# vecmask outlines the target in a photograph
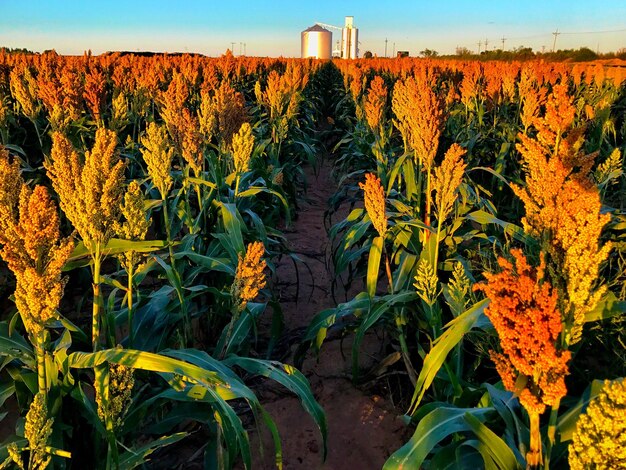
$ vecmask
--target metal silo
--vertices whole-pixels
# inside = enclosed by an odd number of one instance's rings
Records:
[[[358,58],[358,28],[355,28],[353,22],[353,16],[345,16],[345,26],[342,30],[342,57],[347,59]]]
[[[304,58],[331,59],[332,55],[332,33],[328,30],[318,25],[314,25],[307,29],[301,33],[301,57]]]

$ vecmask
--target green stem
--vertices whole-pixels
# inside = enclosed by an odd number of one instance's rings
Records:
[[[383,249],[385,252],[385,264],[386,274],[388,279],[389,291],[390,294],[393,294],[394,289],[393,288],[393,281],[389,257],[383,245]]]
[[[164,217],[164,221],[166,233],[166,238],[169,252],[170,262],[173,267],[174,259],[174,255],[172,243],[170,222],[169,218],[167,201],[166,197],[162,197],[163,213]]]
[[[240,176],[238,173],[236,176],[235,192],[234,195],[236,199],[237,197],[239,192]]]
[[[442,225],[442,221],[440,220],[439,219],[438,223],[436,235],[436,244],[435,246],[433,268],[436,275],[438,271],[439,244],[439,239],[441,232]]]
[[[544,469],[549,470],[551,451],[556,441],[556,430],[560,400],[551,407],[551,411],[549,419],[547,434],[548,439],[546,447],[546,454],[544,460]]]
[[[180,278],[176,266],[172,241],[169,215],[168,210],[167,200],[163,197],[163,211],[165,223],[166,235],[168,246],[170,265],[179,282]],[[180,304],[183,318],[183,340],[185,345],[187,344],[191,329],[190,321],[188,315],[187,306],[182,293],[176,286],[172,286],[176,289]]]
[[[38,334],[36,341],[35,348],[37,369],[38,389],[39,392],[44,394],[44,398],[47,398],[47,384],[45,366],[45,358],[44,337],[44,333],[43,331]]]
[[[95,248],[95,252],[92,253],[93,267],[93,296],[92,319],[92,345],[94,353],[100,348],[101,316],[100,306],[101,302],[100,280],[101,258],[101,243],[96,241]]]
[[[127,275],[128,275],[127,294],[128,316],[129,340],[129,348],[133,348],[134,339],[133,320],[133,286],[134,266],[131,264],[129,267]]]
[[[234,328],[235,323],[236,323],[241,313],[237,305],[234,305],[232,312],[232,316],[228,326],[227,335],[226,333],[225,341],[223,345],[219,355],[220,359],[223,359],[228,347],[229,342]]]
[[[401,326],[398,325],[399,335],[398,334],[402,355],[403,361],[407,370],[410,380],[413,386],[416,386],[417,382],[417,376],[416,372],[411,363],[409,351],[404,333],[402,330]]]
[[[424,221],[425,225],[430,226],[430,220],[432,200],[431,189],[431,173],[430,168],[428,168],[426,178],[426,201],[425,206]],[[425,240],[428,241],[430,234],[429,232],[426,232]]]

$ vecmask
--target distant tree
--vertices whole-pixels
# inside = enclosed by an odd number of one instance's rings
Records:
[[[473,52],[469,49],[466,47],[457,47],[456,50],[456,55],[459,56],[468,56],[473,55]]]
[[[368,59],[374,58],[372,52],[368,50],[369,51],[365,51],[363,55],[363,58]]]
[[[598,59],[598,54],[589,48],[587,47],[582,47],[576,51],[573,51],[571,57],[574,61],[578,62],[591,61]]]
[[[0,51],[3,51],[4,53],[11,54],[34,54],[34,52],[25,48],[9,48],[0,46]]]
[[[431,50],[427,48],[427,49],[420,51],[420,55],[423,57],[436,57],[439,55],[437,51],[435,50]]]
[[[527,47],[521,46],[513,50],[515,59],[520,60],[529,59],[534,57],[535,55],[531,47]]]

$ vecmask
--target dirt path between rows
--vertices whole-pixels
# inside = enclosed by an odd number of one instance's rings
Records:
[[[325,411],[328,424],[328,452],[326,463],[322,462],[323,447],[319,431],[310,416],[305,412],[297,398],[288,395],[277,386],[265,391],[263,387],[257,391],[262,404],[276,421],[282,440],[284,469],[322,469],[326,470],[357,469],[380,469],[390,454],[401,446],[407,439],[406,428],[388,399],[372,393],[365,393],[354,386],[350,378],[351,362],[351,335],[341,343],[340,338],[331,338],[324,344],[319,359],[309,354],[302,371],[309,380],[316,398]],[[278,292],[285,317],[286,337],[301,335],[313,316],[322,310],[336,305],[331,293],[332,272],[329,261],[329,241],[323,221],[329,198],[337,187],[331,176],[331,162],[322,161],[317,176],[311,167],[305,169],[309,190],[297,218],[286,234],[290,249],[307,264],[311,272],[300,266],[299,294],[296,299],[296,276],[294,264],[286,257],[277,265]],[[251,433],[251,444],[253,455],[253,468],[275,469],[272,444],[268,432],[263,432],[263,456],[259,455],[258,434]],[[360,356],[363,368],[372,367],[380,358],[380,341],[374,334],[364,341]],[[343,300],[344,292],[335,293],[339,301]],[[346,214],[337,214],[332,222],[336,222]],[[292,341],[291,354],[297,347],[297,341]],[[291,364],[291,355],[283,361]]]

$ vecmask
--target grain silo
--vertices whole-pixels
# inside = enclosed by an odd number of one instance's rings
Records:
[[[342,31],[342,57],[348,59],[358,58],[358,28],[355,28],[353,21],[354,20],[353,16],[345,16],[345,25]]]
[[[301,33],[301,57],[304,58],[331,59],[332,53],[332,33],[328,30],[318,25],[314,25]]]

